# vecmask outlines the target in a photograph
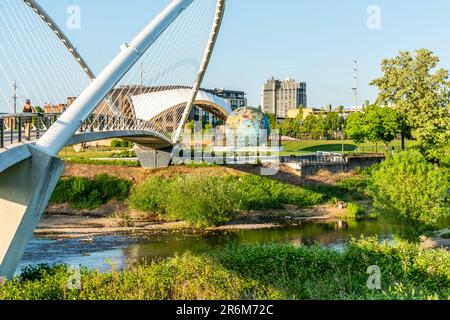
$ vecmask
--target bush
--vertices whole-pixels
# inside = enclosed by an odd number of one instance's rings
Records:
[[[136,152],[133,150],[129,151],[123,151],[115,153],[112,156],[112,158],[119,158],[117,159],[123,158],[121,159],[130,158],[136,158],[137,156]]]
[[[170,193],[170,189],[171,179],[164,179],[160,177],[155,177],[144,182],[133,190],[130,197],[130,204],[133,208],[143,212],[163,216],[165,212],[165,209],[168,197]]]
[[[366,212],[365,208],[358,204],[354,203],[349,203],[347,209],[347,216],[348,218],[352,218],[361,219],[365,217],[366,213]]]
[[[294,205],[301,208],[308,207],[320,204],[326,201],[325,196],[319,192],[312,191],[304,188],[282,183],[266,177],[262,177],[254,175],[246,175],[236,180],[235,179],[236,187],[243,195],[242,209],[246,210],[263,209],[283,209],[285,204]]]
[[[232,184],[227,184],[223,178],[189,176],[183,177],[179,176],[171,179],[154,178],[145,182],[141,185],[132,193],[131,200],[131,206],[138,210],[153,214],[157,214],[161,217],[173,221],[185,221],[196,227],[209,227],[224,224],[234,217],[238,212],[240,207],[238,195]]]
[[[180,220],[185,221],[198,228],[215,226],[225,224],[239,213],[239,203],[240,195],[232,184],[228,184],[222,178],[210,177],[196,177],[188,176],[186,177],[180,177],[174,180],[170,187],[170,194],[166,202],[165,213],[170,220]]]
[[[352,193],[357,193],[364,194],[366,190],[367,186],[367,180],[360,176],[355,176],[357,177],[352,177],[346,178],[342,180],[337,183],[337,186],[340,187],[346,191]]]
[[[116,148],[131,148],[135,145],[132,142],[123,140],[117,140],[115,139],[111,141],[111,147]]]
[[[381,164],[377,170],[373,172],[371,181],[370,192],[374,200],[375,209],[384,216],[395,226],[394,230],[399,237],[406,240],[419,241],[419,236],[436,228],[439,222],[450,214],[449,182],[444,171],[436,166],[427,162],[424,156],[415,150],[396,154]]]
[[[81,269],[81,290],[67,290],[67,281],[70,275],[67,266],[41,266],[27,270],[20,276],[0,286],[0,299],[25,300],[45,299],[90,300],[147,300],[207,300],[211,299],[246,300],[307,299],[312,300],[395,299],[448,299],[450,295],[450,253],[444,250],[422,250],[416,245],[403,243],[394,245],[380,244],[376,238],[352,242],[340,252],[320,245],[308,246],[296,246],[288,244],[246,245],[229,244],[224,248],[195,255],[191,253],[150,264],[133,264],[121,272],[102,273],[85,269]],[[378,266],[381,271],[381,290],[370,290],[366,284],[369,276],[366,272],[369,266]]]
[[[63,178],[59,181],[52,196],[50,201],[53,203],[68,203],[73,209],[95,209],[106,203],[111,199],[115,199],[119,201],[123,201],[128,198],[132,182],[103,174],[92,180],[90,179],[77,177]]]
[[[240,177],[218,177],[184,176],[164,179],[160,178],[154,178],[145,182],[134,190],[131,197],[131,206],[138,210],[152,214],[156,214],[165,219],[186,221],[197,227],[206,227],[224,224],[237,215],[240,211],[260,209],[283,209],[285,204],[294,205],[300,207],[308,207],[322,203],[326,200],[322,194],[299,187],[289,185],[267,178],[251,175],[247,175]]]

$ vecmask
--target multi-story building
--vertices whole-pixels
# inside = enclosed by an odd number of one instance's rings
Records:
[[[213,89],[201,89],[204,91],[213,94],[226,100],[230,105],[233,111],[237,109],[242,107],[247,106],[247,100],[246,93],[242,91],[227,90],[222,88],[215,88]]]
[[[263,112],[275,114],[279,119],[284,119],[288,117],[288,110],[297,109],[301,106],[307,106],[306,82],[296,82],[292,79],[287,79],[282,81],[272,78],[263,86],[262,105]]]

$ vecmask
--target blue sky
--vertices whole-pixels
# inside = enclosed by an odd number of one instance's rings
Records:
[[[450,70],[450,43],[446,36],[450,31],[450,20],[448,16],[450,5],[449,0],[369,0],[229,0],[222,30],[211,65],[204,83],[204,87],[222,87],[247,91],[250,105],[259,105],[262,84],[270,77],[284,78],[291,77],[308,83],[309,105],[319,107],[326,104],[350,106],[354,105],[352,69],[354,60],[358,59],[360,70],[360,83],[362,100],[374,100],[377,90],[368,85],[371,79],[379,76],[380,62],[383,58],[396,55],[399,50],[412,50],[424,47],[432,50],[441,57],[441,66]],[[167,4],[169,0],[39,0],[40,4],[48,11],[73,41],[97,74],[118,52],[119,46],[130,39],[160,10]],[[81,7],[81,30],[66,30],[67,15],[66,10],[71,3]],[[371,5],[377,5],[381,10],[381,30],[371,30],[367,28],[367,8]]]

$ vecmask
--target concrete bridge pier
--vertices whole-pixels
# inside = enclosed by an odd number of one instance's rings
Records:
[[[11,279],[14,275],[29,242],[44,212],[50,198],[63,171],[64,165],[62,161],[56,157],[50,156],[38,150],[33,145],[27,145],[30,151],[32,156],[0,172],[0,222],[0,276]]]
[[[146,169],[150,169],[165,168],[169,166],[172,160],[172,147],[168,147],[160,149],[154,149],[147,147],[139,146],[134,149],[142,167]]]

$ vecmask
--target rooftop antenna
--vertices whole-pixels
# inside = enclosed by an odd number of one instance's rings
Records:
[[[359,82],[358,61],[356,60],[353,61],[354,65],[353,72],[353,77],[355,82],[355,86],[351,89],[354,91],[355,97],[355,108],[357,109],[359,105]]]

